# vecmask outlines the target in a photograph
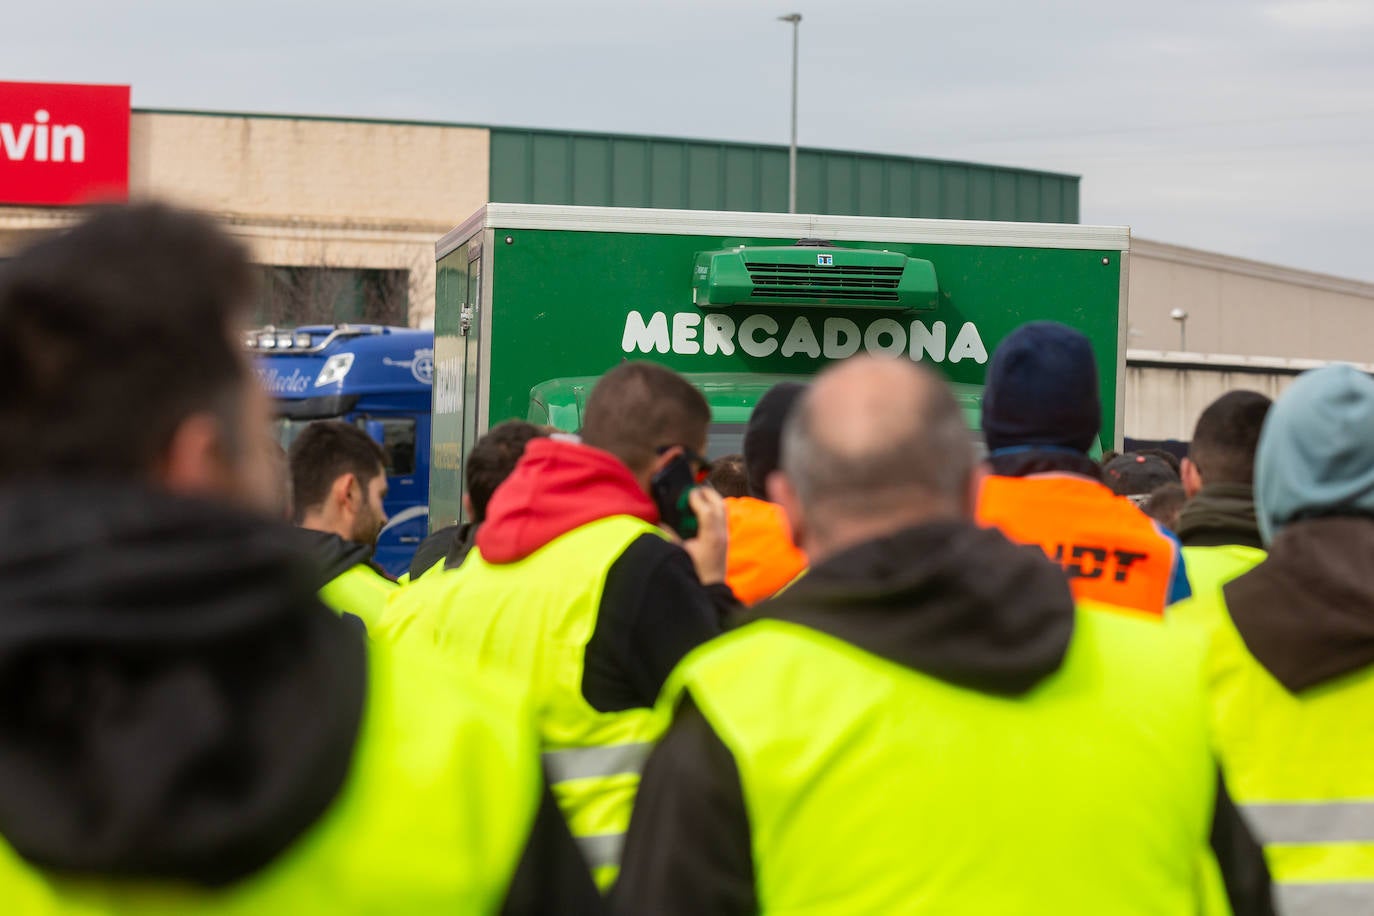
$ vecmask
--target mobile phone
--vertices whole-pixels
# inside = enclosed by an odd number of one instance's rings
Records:
[[[689,493],[698,486],[691,464],[684,456],[680,455],[673,459],[652,477],[650,487],[651,495],[658,508],[662,522],[684,539],[694,538],[698,532],[698,520],[690,506]]]

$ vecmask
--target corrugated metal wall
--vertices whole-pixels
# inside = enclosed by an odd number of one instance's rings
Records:
[[[490,199],[494,202],[786,212],[787,206],[788,148],[676,139],[491,128]],[[1076,223],[1079,217],[1078,177],[974,164],[836,151],[800,149],[798,157],[798,211],[842,215],[998,220]]]

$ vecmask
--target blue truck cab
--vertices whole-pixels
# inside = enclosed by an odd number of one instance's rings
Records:
[[[384,506],[389,519],[379,538],[374,559],[389,574],[396,577],[407,570],[415,548],[427,534],[431,430],[430,417],[433,380],[434,332],[376,325],[315,325],[286,329],[268,327],[247,332],[244,342],[254,357],[259,378],[275,401],[277,440],[286,449],[305,426],[314,420],[333,419],[356,424],[382,445],[387,457],[388,493]]]

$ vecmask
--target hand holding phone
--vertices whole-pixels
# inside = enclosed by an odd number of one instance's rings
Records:
[[[661,521],[684,541],[682,545],[691,557],[700,581],[707,585],[724,582],[726,573],[727,525],[723,498],[712,487],[700,485],[701,474],[693,470],[692,460],[687,454],[679,454],[652,477],[650,487],[651,495],[659,510]]]
[[[688,495],[692,510],[698,522],[698,531],[696,537],[685,541],[682,545],[692,558],[699,579],[705,586],[726,582],[728,534],[727,518],[724,500],[713,488],[706,486],[692,489]]]

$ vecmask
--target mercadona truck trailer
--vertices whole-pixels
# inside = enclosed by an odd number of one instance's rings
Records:
[[[433,529],[460,521],[463,460],[490,424],[518,416],[575,433],[587,394],[598,376],[625,359],[655,360],[683,374],[705,393],[713,411],[710,456],[739,450],[745,422],[759,396],[778,380],[811,376],[829,363],[863,352],[931,363],[952,382],[969,418],[976,424],[989,354],[1008,333],[1029,320],[1055,320],[1079,329],[1091,339],[1100,370],[1103,423],[1099,447],[1120,444],[1129,231],[1121,227],[499,204],[485,206],[436,244],[435,377],[430,523]]]
[[[315,420],[334,419],[356,424],[380,443],[387,456],[388,494],[383,504],[389,519],[378,540],[373,560],[393,577],[406,571],[416,547],[427,533],[432,379],[433,375],[433,332],[375,325],[319,325],[287,329],[267,327],[247,332],[244,342],[255,359],[259,378],[274,400],[277,440],[287,449],[305,425]]]

